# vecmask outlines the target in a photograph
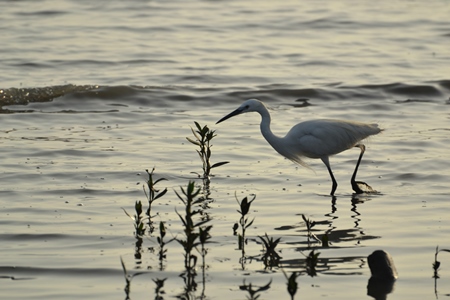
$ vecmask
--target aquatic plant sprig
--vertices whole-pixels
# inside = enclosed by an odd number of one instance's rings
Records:
[[[433,278],[437,279],[438,277],[439,279],[438,271],[441,264],[441,262],[437,260],[437,255],[438,257],[439,252],[450,252],[450,250],[448,249],[439,249],[439,246],[436,247],[435,256],[435,260],[432,265],[434,272]]]
[[[143,216],[142,212],[143,212],[142,208],[142,204],[141,201],[136,201],[135,204],[135,215],[133,216],[128,213],[122,206],[122,208],[126,215],[132,219],[134,225],[135,231],[134,233],[136,238],[141,238],[145,235],[146,227],[145,221],[148,217]]]
[[[147,168],[146,171],[147,175],[148,173],[148,179],[146,180],[146,184],[148,191],[147,193],[146,188],[144,184],[143,187],[144,193],[148,201],[148,207],[146,213],[148,217],[148,224],[150,232],[153,232],[153,223],[151,219],[152,217],[151,213],[152,207],[153,202],[158,199],[164,196],[167,192],[167,188],[165,188],[161,191],[155,188],[155,185],[161,181],[166,180],[168,179],[164,178],[160,178],[156,180],[153,179],[155,169],[154,167],[150,173]]]
[[[198,197],[201,188],[195,189],[195,181],[189,181],[186,189],[180,186],[182,195],[175,191],[176,194],[185,206],[185,213],[184,218],[177,210],[176,212],[182,222],[184,227],[185,239],[175,238],[183,247],[185,251],[185,265],[186,269],[192,269],[196,266],[197,257],[192,254],[192,250],[196,247],[202,243],[198,239],[202,233],[195,230],[210,221],[210,219],[202,220],[196,223],[194,222],[193,217],[196,215],[200,214],[200,210],[194,210],[193,206],[197,205],[202,203],[203,199],[202,197]],[[212,227],[206,228],[202,238],[205,242],[208,239],[206,234]]]
[[[135,246],[135,255],[137,265],[141,264],[143,237],[147,229],[145,221],[149,218],[143,215],[143,210],[141,201],[135,201],[135,215],[133,216],[128,213],[124,208],[122,208],[126,215],[132,219],[135,231],[134,230],[134,235],[136,239]]]
[[[163,262],[166,258],[167,249],[165,249],[166,241],[165,243],[164,238],[166,234],[166,229],[163,221],[161,221],[159,225],[159,234],[161,234],[157,237],[157,241],[159,245],[159,253],[158,253],[160,265],[160,270],[164,270],[164,266]]]
[[[239,223],[241,227],[241,234],[238,235],[238,244],[240,251],[241,249],[244,256],[245,252],[244,250],[246,241],[245,238],[246,229],[247,229],[253,224],[254,220],[254,217],[250,222],[248,217],[246,217],[249,213],[252,202],[256,199],[256,195],[253,195],[253,199],[249,201],[248,197],[244,197],[240,203],[238,199],[237,200],[237,196],[235,192],[235,197],[240,207],[240,210],[237,210],[241,215],[239,222]]]
[[[176,194],[185,206],[185,213],[183,217],[177,210],[175,210],[183,224],[185,238],[175,238],[178,243],[183,246],[185,261],[185,271],[179,275],[185,280],[185,286],[183,294],[177,297],[181,299],[191,299],[192,297],[191,293],[196,290],[197,284],[195,280],[196,274],[195,268],[197,263],[197,256],[191,252],[195,248],[202,255],[203,263],[203,286],[202,295],[204,295],[205,287],[205,277],[204,273],[205,267],[205,257],[207,252],[205,245],[211,237],[209,232],[213,226],[203,226],[210,221],[210,217],[205,218],[197,217],[201,220],[197,222],[194,221],[194,217],[201,214],[201,208],[194,209],[194,206],[201,205],[205,198],[199,196],[201,188],[196,189],[194,180],[189,182],[186,188],[180,187],[181,191],[181,194],[175,191]],[[201,250],[197,249],[200,244],[201,246]]]
[[[205,180],[209,180],[210,174],[212,169],[229,163],[228,161],[220,162],[213,164],[212,165],[210,161],[211,155],[211,148],[212,146],[211,141],[216,135],[214,130],[209,129],[207,125],[202,127],[198,122],[194,121],[195,127],[196,125],[197,130],[191,129],[195,139],[190,139],[192,138],[186,137],[189,142],[199,147],[200,149],[196,150],[202,162],[203,176],[201,177]]]
[[[266,232],[264,236],[258,236],[263,243],[264,247],[264,252],[262,258],[264,264],[266,268],[271,268],[278,265],[281,258],[281,256],[276,252],[276,248],[280,242],[281,238],[276,239],[275,241],[273,237],[269,237]]]

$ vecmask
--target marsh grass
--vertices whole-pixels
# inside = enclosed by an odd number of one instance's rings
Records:
[[[184,263],[184,270],[180,275],[185,284],[183,292],[174,297],[181,299],[205,299],[206,279],[206,271],[207,267],[206,258],[208,252],[207,245],[210,241],[212,225],[206,224],[212,220],[207,212],[209,208],[207,200],[202,192],[202,188],[196,185],[194,181],[189,181],[186,187],[180,186],[180,191],[174,191],[179,200],[184,204],[183,212],[174,209],[182,223],[183,231],[182,237],[175,237],[168,241],[165,240],[167,232],[165,221],[160,221],[158,226],[153,227],[155,223],[150,219],[155,216],[152,212],[152,205],[157,200],[167,194],[167,188],[157,190],[156,185],[166,178],[154,179],[154,168],[150,172],[146,170],[148,179],[143,187],[148,203],[148,209],[144,209],[141,201],[135,201],[135,214],[131,215],[124,209],[125,214],[133,220],[136,247],[135,258],[141,259],[143,238],[147,233],[151,235],[156,228],[157,232],[156,240],[159,250],[148,248],[153,252],[157,253],[159,261],[159,270],[163,272],[167,258],[166,245],[174,239],[183,247]],[[240,264],[244,271],[247,258],[244,246],[248,243],[247,234],[247,229],[251,227],[256,219],[249,217],[252,204],[257,196],[245,197],[240,201],[234,194],[239,207],[237,211],[240,215],[239,221],[233,225],[233,233],[238,236],[238,248],[241,252]],[[277,246],[281,243],[281,238],[273,238],[266,233],[258,237],[264,250],[261,259],[266,269],[279,266],[282,257],[277,253]],[[272,281],[263,286],[255,286],[244,282],[239,288],[248,292],[247,299],[258,299],[262,293],[270,288]],[[316,267],[318,260],[319,254],[313,249],[305,259],[306,273],[311,276],[317,276]],[[298,284],[296,280],[301,272],[293,272],[289,277],[283,272],[287,280],[287,290],[292,300],[298,289]],[[302,215],[307,231],[308,248],[311,248],[311,239],[320,240],[311,232],[316,222]],[[131,275],[127,273],[124,262],[121,257],[122,266],[126,282],[125,291],[129,300],[132,278],[145,272],[139,272]],[[153,279],[156,285],[155,290],[155,299],[161,300],[164,296],[164,284],[167,278],[162,279]],[[199,264],[199,254],[201,258],[202,283],[201,296],[195,295],[198,285],[196,281],[197,273],[196,269]],[[328,243],[328,237],[325,233],[322,237],[322,246],[326,247]],[[140,264],[137,268],[143,268]],[[251,256],[252,259],[258,256]]]
[[[154,167],[150,173],[147,169],[148,178],[145,185],[143,187],[144,193],[148,202],[148,207],[145,212],[141,201],[136,201],[134,206],[135,214],[131,216],[122,206],[122,209],[127,216],[133,221],[134,231],[133,233],[136,239],[135,246],[135,253],[134,255],[138,265],[142,263],[141,261],[142,255],[143,238],[146,234],[147,230],[150,235],[153,233],[154,229],[152,218],[151,209],[153,202],[163,196],[167,193],[167,188],[161,191],[156,189],[155,185],[166,178],[162,178],[155,180],[153,178],[153,174],[155,169]],[[166,256],[166,251],[164,248],[165,243],[163,239],[165,232],[164,224],[160,223],[160,237],[158,237],[158,243],[160,246],[159,261],[160,259],[160,268],[163,268],[163,260]],[[147,185],[148,193],[146,187]]]
[[[211,198],[209,189],[211,170],[229,162],[211,163],[211,141],[216,136],[215,131],[211,130],[206,126],[201,126],[198,122],[194,122],[196,129],[190,128],[195,139],[187,138],[190,143],[198,146],[197,153],[201,160],[203,174],[196,173],[198,177],[203,179],[203,188],[196,186],[195,181],[189,181],[186,187],[180,186],[180,191],[174,191],[179,200],[184,204],[183,212],[175,211],[182,223],[183,236],[176,236],[168,241],[165,240],[167,231],[165,222],[161,220],[158,227],[152,220],[159,213],[153,213],[152,206],[156,200],[160,199],[167,194],[167,188],[159,189],[157,184],[168,179],[162,178],[155,178],[154,169],[146,171],[148,178],[142,186],[149,206],[145,210],[141,201],[135,201],[135,214],[131,215],[123,208],[125,214],[133,220],[134,234],[136,241],[136,247],[135,258],[141,259],[143,238],[148,233],[150,241],[155,228],[157,231],[156,242],[160,250],[156,251],[153,247],[148,248],[151,253],[156,253],[159,261],[159,271],[164,271],[167,258],[167,244],[175,240],[182,246],[184,258],[184,270],[180,275],[185,284],[183,292],[174,296],[179,299],[205,299],[206,275],[207,264],[206,259],[208,252],[207,245],[210,241],[212,226],[207,224],[212,220],[208,211]],[[247,258],[245,251],[245,246],[248,242],[246,234],[248,229],[252,226],[255,220],[249,217],[251,206],[257,196],[244,197],[240,202],[235,194],[236,200],[240,207],[237,211],[240,215],[239,221],[233,225],[233,234],[238,236],[238,248],[241,252],[240,262],[244,271]],[[281,258],[276,249],[282,238],[272,238],[266,232],[264,236],[258,236],[263,247],[263,252],[261,259],[266,269],[279,266]],[[251,284],[246,284],[245,279],[243,284],[239,286],[240,290],[248,291],[247,299],[258,299],[262,293],[270,288],[272,280],[262,286],[255,286]],[[283,272],[287,280],[287,288],[292,300],[297,291],[298,287],[296,280],[300,273],[294,271],[289,277]],[[306,272],[314,277],[319,254],[313,250],[306,259]],[[145,273],[140,272],[129,275],[126,269],[125,264],[121,257],[121,262],[126,282],[125,290],[128,300],[130,294],[131,282],[134,277]],[[153,279],[155,286],[155,299],[162,300],[164,295],[164,284],[168,278],[160,279]],[[200,296],[194,294],[199,286],[196,281],[198,261],[201,255],[201,266],[203,287]],[[312,232],[312,229],[317,223],[303,216],[308,232],[308,248],[313,237],[317,239]],[[327,235],[323,235],[322,245],[326,244]],[[256,255],[249,258],[257,258]],[[136,268],[142,268],[141,264]]]
[[[238,223],[235,223],[233,227],[233,234],[238,236],[238,249],[241,250],[241,254],[240,263],[243,270],[245,269],[245,265],[247,258],[245,252],[245,246],[247,243],[246,234],[246,230],[254,223],[254,218],[250,221],[247,215],[249,214],[251,205],[255,199],[257,195],[253,195],[253,199],[249,201],[247,197],[243,198],[240,203],[235,192],[235,198],[241,209],[236,211],[241,215]],[[241,233],[236,233],[240,226],[241,228]]]
[[[186,187],[180,186],[180,191],[173,191],[184,206],[183,211],[174,210],[182,224],[183,235],[166,241],[167,229],[164,221],[159,221],[159,226],[154,227],[158,234],[155,238],[160,250],[154,252],[158,255],[160,272],[166,268],[164,264],[167,259],[167,252],[166,245],[174,239],[183,247],[184,263],[184,269],[180,275],[184,282],[183,292],[173,296],[179,299],[206,299],[205,293],[206,285],[206,271],[207,267],[206,258],[208,252],[207,245],[211,239],[211,231],[213,226],[207,223],[212,221],[209,214],[205,212],[205,198],[202,192],[202,188],[193,181],[189,181]],[[165,179],[154,179],[154,169],[150,172],[146,170],[149,177],[147,182],[148,192],[144,189],[149,204],[149,208],[145,211],[141,202],[136,200],[135,207],[135,212],[133,216],[124,211],[133,221],[135,230],[134,234],[137,240],[135,257],[141,253],[142,238],[153,223],[145,223],[153,216],[151,206],[155,201],[168,193],[166,188],[161,191],[156,189],[155,185]],[[250,218],[250,208],[257,196],[245,197],[240,201],[234,194],[239,207],[236,211],[240,214],[239,221],[233,225],[233,233],[238,236],[238,247],[242,254],[240,262],[244,271],[247,258],[244,246],[248,243],[247,230],[254,224],[255,218]],[[316,270],[320,253],[313,249],[305,258],[304,271],[296,271],[288,275],[282,270],[287,282],[287,290],[292,300],[297,293],[298,287],[297,278],[304,272],[312,277],[318,275]],[[276,249],[281,242],[281,238],[273,238],[266,233],[258,237],[263,247],[263,252],[260,256],[265,268],[279,267],[282,258]],[[329,242],[327,233],[321,236],[320,241],[312,232],[314,226],[323,222],[316,222],[302,215],[307,231],[308,250],[311,246],[311,240],[315,239],[322,242],[322,247],[327,247]],[[248,292],[247,299],[257,299],[270,288],[272,281],[262,286],[255,286],[244,282],[239,288]],[[155,299],[161,300],[165,297],[164,284],[167,278],[162,279],[152,279],[155,283]],[[131,275],[127,273],[123,260],[121,259],[122,266],[126,282],[125,291],[129,300],[132,278],[145,272],[139,272]],[[201,266],[203,287],[200,291],[201,295],[196,295],[196,291],[200,289],[196,281],[197,275],[197,268],[200,264],[201,258]],[[441,251],[449,251],[444,249],[440,250],[436,248],[435,265],[439,266],[437,259],[437,253]],[[248,257],[259,260],[258,255]]]
[[[204,199],[205,198],[199,197],[201,189],[195,187],[195,181],[190,181],[185,189],[180,186],[181,194],[175,191],[176,194],[185,206],[184,216],[177,211],[176,212],[183,224],[184,238],[174,238],[184,249],[184,258],[185,270],[180,276],[185,280],[185,289],[183,294],[178,297],[190,299],[192,297],[191,293],[197,290],[197,284],[195,280],[196,273],[195,266],[196,268],[198,258],[193,252],[194,248],[198,251],[202,257],[203,265],[202,269],[203,273],[203,286],[201,299],[203,298],[205,287],[205,257],[207,253],[205,245],[209,240],[211,238],[210,233],[212,226],[203,226],[211,220],[209,219],[203,220],[200,218],[201,214],[201,210],[199,207]],[[197,222],[193,218],[201,219]]]
[[[151,220],[159,213],[153,214],[152,207],[153,203],[167,194],[167,188],[160,189],[155,186],[166,178],[155,178],[154,172],[155,168],[146,171],[148,178],[143,186],[144,193],[148,203],[148,207],[145,211],[141,201],[135,201],[135,214],[131,215],[124,209],[125,214],[133,220],[134,234],[136,241],[136,247],[135,258],[141,259],[143,238],[148,233],[150,241],[155,228],[157,232],[156,240],[159,250],[157,251],[152,247],[148,248],[151,253],[157,254],[159,261],[159,270],[163,272],[167,258],[167,244],[175,240],[182,246],[184,258],[184,269],[180,276],[184,281],[185,286],[183,292],[174,296],[179,299],[206,299],[205,293],[206,285],[206,257],[208,253],[207,245],[210,241],[212,226],[207,224],[212,220],[208,211],[211,198],[209,189],[211,170],[229,162],[221,162],[211,165],[211,140],[216,136],[213,130],[194,121],[197,130],[191,128],[195,139],[186,138],[190,142],[200,148],[196,150],[201,160],[203,174],[196,173],[203,181],[203,188],[196,185],[194,181],[189,181],[186,187],[180,186],[180,191],[173,191],[184,206],[183,212],[174,209],[182,224],[183,235],[174,237],[168,241],[165,240],[167,232],[165,221],[160,221],[158,226]],[[239,221],[233,225],[233,234],[238,236],[238,248],[241,252],[240,262],[243,271],[248,258],[255,258],[259,260],[257,255],[246,257],[245,247],[248,243],[247,231],[253,224],[256,219],[249,217],[252,204],[257,196],[245,197],[240,201],[234,194],[239,207],[237,211],[240,215]],[[261,259],[266,269],[279,266],[282,257],[277,253],[277,246],[281,243],[281,238],[273,238],[266,233],[262,236],[258,236],[263,248]],[[258,299],[262,293],[270,288],[272,281],[262,286],[255,286],[251,284],[246,284],[244,279],[244,284],[239,286],[240,290],[248,291],[247,299]],[[298,289],[297,279],[301,271],[294,272],[289,276],[282,270],[287,282],[287,290],[292,300]],[[306,273],[315,277],[319,254],[312,250],[305,260]],[[311,232],[316,222],[302,215],[307,231],[308,250],[310,248],[312,239],[320,240]],[[145,273],[139,272],[131,275],[127,273],[124,262],[121,257],[122,266],[126,283],[125,290],[128,300],[131,288],[131,282],[134,277]],[[155,299],[162,300],[164,295],[164,284],[167,278],[162,279],[152,279],[156,285],[155,290]],[[201,258],[201,266],[203,287],[200,296],[194,294],[198,288],[196,280],[200,254]],[[323,234],[322,239],[322,247],[328,247],[328,234]],[[136,268],[142,268],[141,264]]]
[[[134,256],[136,260],[137,265],[139,265],[143,262],[141,261],[142,257],[142,252],[143,238],[147,229],[146,224],[147,217],[143,214],[143,210],[141,201],[135,201],[135,215],[133,216],[128,213],[124,208],[122,208],[126,215],[132,219],[135,231],[133,233],[136,239],[135,244],[135,251]]]
[[[201,175],[197,173],[199,177],[204,180],[205,186],[209,186],[210,178],[212,169],[229,163],[228,161],[220,162],[213,164],[212,165],[210,160],[212,152],[211,151],[212,146],[211,142],[213,138],[217,136],[214,130],[209,129],[207,125],[202,127],[199,123],[194,121],[196,129],[191,128],[194,139],[187,137],[186,138],[189,142],[197,146],[200,148],[196,150],[199,156],[202,163],[202,168],[203,174]]]
[[[175,239],[182,245],[185,252],[185,265],[186,269],[190,269],[194,268],[196,264],[197,258],[196,256],[192,254],[192,250],[197,246],[200,245],[199,236],[200,238],[200,233],[195,231],[211,220],[201,220],[195,224],[194,217],[195,216],[200,214],[200,210],[195,208],[195,206],[201,204],[203,198],[197,198],[200,192],[200,188],[196,189],[194,181],[190,181],[185,189],[180,186],[182,195],[175,191],[176,194],[185,206],[185,213],[183,217],[177,210],[176,212],[183,224],[184,230],[185,239],[177,238]]]
[[[145,185],[143,185],[143,190],[148,202],[148,207],[146,211],[146,212],[148,223],[149,232],[153,234],[154,228],[152,218],[152,205],[154,201],[164,196],[167,192],[167,188],[165,188],[161,191],[154,186],[161,181],[168,180],[164,178],[160,178],[155,180],[154,179],[153,177],[155,168],[154,167],[150,173],[147,168],[146,171],[148,178]]]
[[[247,243],[246,238],[246,230],[253,224],[254,220],[254,217],[250,222],[248,217],[246,216],[249,214],[251,205],[254,200],[255,200],[256,196],[257,195],[254,195],[252,200],[248,201],[248,197],[243,198],[241,202],[239,202],[236,195],[235,196],[236,200],[240,206],[240,210],[236,210],[241,216],[239,220],[239,224],[241,228],[241,232],[238,236],[238,245],[240,250],[242,250],[242,253],[245,254],[245,244]],[[236,224],[234,227],[234,231],[237,232]]]
[[[165,249],[166,241],[165,243],[164,238],[166,234],[166,229],[163,221],[161,221],[159,225],[159,237],[158,235],[157,240],[159,247],[158,256],[160,265],[159,268],[160,270],[164,270],[164,261],[166,260],[167,256],[166,257],[167,249]]]
[[[141,201],[136,201],[134,206],[135,210],[135,215],[131,215],[123,208],[122,208],[125,213],[129,218],[133,220],[134,230],[135,228],[134,234],[136,238],[141,238],[145,235],[146,227],[145,221],[149,218],[143,215],[142,205]]]

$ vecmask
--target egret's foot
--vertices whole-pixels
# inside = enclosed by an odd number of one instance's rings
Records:
[[[352,184],[352,188],[355,192],[356,194],[369,193],[376,193],[378,192],[371,187],[371,186],[364,182],[360,181],[352,181],[351,184]]]

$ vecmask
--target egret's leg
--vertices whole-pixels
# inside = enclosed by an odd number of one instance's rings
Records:
[[[332,182],[332,189],[330,195],[334,195],[334,193],[337,187],[337,181],[336,181],[330,166],[329,159],[328,157],[327,157],[320,158],[326,166],[330,175]]]
[[[365,151],[365,145],[361,144],[358,144],[354,147],[357,147],[361,149],[361,152],[358,160],[353,174],[351,178],[351,183],[353,190],[357,193],[363,193],[363,192],[359,187],[356,181],[355,181],[358,169],[364,153]]]

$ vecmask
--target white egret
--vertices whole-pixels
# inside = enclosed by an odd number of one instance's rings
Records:
[[[358,147],[361,151],[351,181],[352,188],[357,193],[363,192],[357,183],[366,184],[355,180],[360,162],[365,151],[365,146],[360,142],[364,139],[372,135],[376,135],[382,131],[377,124],[369,124],[351,121],[327,119],[305,121],[296,125],[287,133],[285,137],[279,137],[273,134],[270,128],[271,118],[270,114],[263,102],[256,99],[248,99],[241,106],[229,114],[220,119],[216,124],[220,123],[232,117],[243,113],[252,112],[258,112],[261,116],[260,131],[269,144],[281,155],[301,165],[306,165],[302,160],[303,157],[314,158],[320,158],[327,168],[332,181],[331,195],[334,195],[337,186],[337,182],[330,167],[329,156],[334,155],[354,147]]]

